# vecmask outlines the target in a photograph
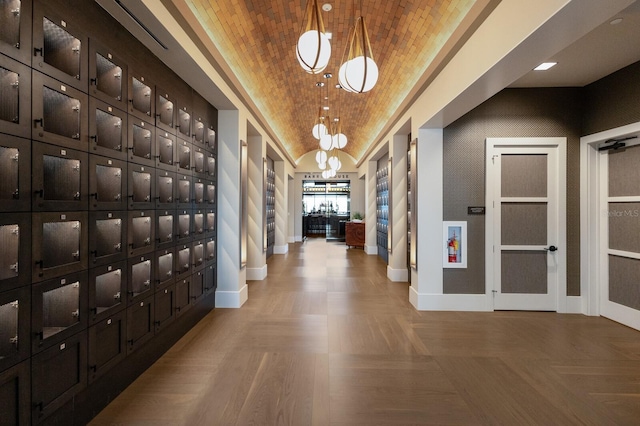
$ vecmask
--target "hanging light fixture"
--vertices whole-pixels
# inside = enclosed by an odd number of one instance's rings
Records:
[[[327,155],[326,151],[322,150],[319,150],[316,155],[316,161],[319,165],[327,162]],[[325,167],[320,167],[323,168]]]
[[[335,87],[338,91],[337,114],[334,118],[333,126],[332,141],[332,149],[343,149],[346,147],[348,140],[346,135],[342,133],[340,114],[341,112],[341,96],[340,89],[343,87],[339,84],[336,84]]]
[[[322,121],[325,127],[323,133],[320,133],[319,144],[321,150],[328,151],[332,149],[333,141],[333,125],[330,118],[329,113],[330,108],[329,103],[329,90],[327,84],[327,92],[325,98],[326,102],[325,106],[321,104],[320,111],[324,111],[325,115]],[[326,79],[332,78],[332,73],[325,73],[323,77]],[[321,82],[322,88],[326,85]]]
[[[312,129],[312,134],[314,138],[320,140],[321,136],[327,132],[327,128],[325,124],[325,118],[323,114],[323,110],[321,105],[316,118],[315,123]],[[316,85],[320,90],[320,94],[319,98],[320,102],[320,106],[322,103],[322,88],[326,84],[323,82],[317,82]]]
[[[324,32],[324,27],[320,10],[317,0],[308,0],[304,20],[305,23],[301,31],[296,48],[296,55],[299,62],[302,67],[307,73],[314,74],[321,73],[326,67],[329,61],[331,54],[331,47],[329,39]]]
[[[340,84],[346,91],[357,93],[369,92],[376,85],[378,78],[378,67],[374,60],[364,18],[362,15],[362,1],[360,1],[360,15],[356,20],[354,25],[349,33],[348,39],[343,56],[343,62],[339,70],[338,76]]]

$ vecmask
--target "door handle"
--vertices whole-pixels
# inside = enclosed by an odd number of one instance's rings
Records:
[[[545,251],[554,252],[558,250],[559,249],[555,246],[552,245],[550,246],[549,247],[544,249]]]

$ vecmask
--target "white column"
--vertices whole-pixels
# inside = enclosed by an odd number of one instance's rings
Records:
[[[410,188],[416,193],[418,213],[411,219],[417,221],[417,270],[411,270],[410,302],[419,310],[435,310],[439,308],[439,302],[443,293],[442,236],[443,206],[443,129],[419,129],[418,135],[417,158],[417,170],[411,172],[417,172],[417,188]]]
[[[266,156],[266,143],[263,142],[262,136],[248,136],[248,202],[247,265],[246,276],[247,280],[263,280],[267,275],[266,254],[264,251],[264,225],[263,221],[265,212],[263,204],[264,188],[264,174],[263,169]]]
[[[391,185],[390,189],[391,197],[389,204],[391,216],[391,221],[389,224],[389,231],[391,234],[391,251],[389,254],[387,270],[387,278],[395,282],[408,282],[407,255],[407,146],[407,135],[395,135],[390,145],[389,153],[391,160],[390,181]]]
[[[368,161],[365,177],[365,230],[366,234],[365,241],[365,252],[370,255],[378,255],[376,223],[376,194],[376,181],[377,161]]]
[[[248,298],[245,268],[240,269],[240,134],[246,134],[246,125],[242,126],[238,110],[221,110],[218,114],[219,119],[218,138],[218,213],[217,234],[218,238],[217,275],[216,307],[233,308],[239,308]]]
[[[295,243],[296,241],[295,233],[296,227],[295,218],[296,210],[295,183],[296,181],[287,173],[285,173],[285,179],[287,182],[287,209],[286,213],[287,217],[287,243]],[[300,204],[302,202],[300,199]]]
[[[288,186],[289,182],[286,173],[284,161],[274,161],[275,179],[275,224],[276,228],[275,233],[274,254],[284,254],[288,252],[287,232],[288,220],[288,212],[287,208],[288,202]]]

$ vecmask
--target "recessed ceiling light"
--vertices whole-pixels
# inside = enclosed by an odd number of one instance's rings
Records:
[[[545,62],[534,68],[534,70],[539,71],[543,71],[547,70],[551,68],[557,64],[556,62]]]
[[[610,21],[611,26],[612,25],[615,25],[620,24],[623,20],[623,18],[617,18]]]
[[[332,5],[328,3],[326,3],[322,5],[322,10],[326,12],[328,12],[332,10]]]

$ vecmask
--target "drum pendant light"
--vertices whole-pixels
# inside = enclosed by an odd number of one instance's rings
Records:
[[[314,74],[319,74],[325,69],[329,61],[331,54],[331,47],[329,39],[324,32],[324,27],[320,10],[317,0],[308,0],[307,6],[305,12],[304,23],[296,47],[296,55],[299,62],[302,67],[307,73]]]

